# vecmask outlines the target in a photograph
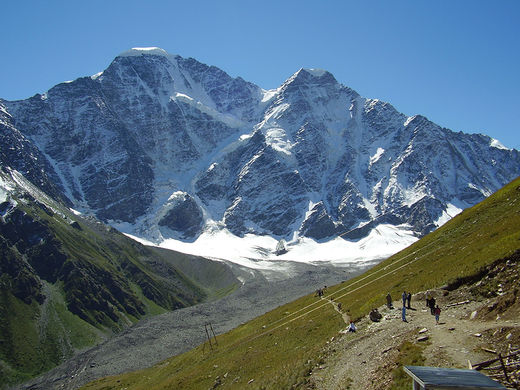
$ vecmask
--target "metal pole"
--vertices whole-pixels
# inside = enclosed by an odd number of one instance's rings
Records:
[[[211,350],[213,349],[212,346],[211,339],[208,331],[207,324],[205,324],[205,329],[209,344]]]
[[[209,325],[211,329],[215,342],[216,345],[218,345],[217,339],[214,331],[210,322]]]

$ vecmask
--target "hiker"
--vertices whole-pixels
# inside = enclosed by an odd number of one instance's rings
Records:
[[[342,307],[342,303],[340,302],[338,302],[337,306],[339,311],[341,311]]]
[[[391,309],[393,308],[392,299],[390,293],[388,293],[386,297],[387,305],[388,308]]]
[[[432,315],[434,315],[434,311],[436,303],[436,301],[434,297],[431,297],[431,298],[429,302],[430,311]]]
[[[349,327],[348,328],[348,332],[356,332],[357,329],[353,321],[350,321]]]
[[[434,312],[436,323],[437,324],[439,324],[439,319],[441,311],[441,310],[437,304],[434,310]]]
[[[408,291],[407,298],[407,308],[410,309],[411,309],[411,300],[412,294],[409,292]]]
[[[402,296],[403,307],[407,306],[406,305],[407,294],[406,291],[403,291]]]
[[[402,310],[402,320],[403,322],[407,322],[406,317],[406,307],[407,306],[403,305]]]
[[[377,308],[373,308],[369,314],[369,316],[370,320],[374,322],[378,322],[382,319],[382,315],[379,313]]]

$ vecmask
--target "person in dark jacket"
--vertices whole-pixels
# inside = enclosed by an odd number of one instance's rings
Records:
[[[431,297],[430,301],[429,302],[429,307],[432,315],[434,315],[434,310],[436,305],[436,301],[434,297]]]
[[[391,309],[393,308],[392,299],[390,293],[388,293],[386,297],[387,305],[388,308]]]

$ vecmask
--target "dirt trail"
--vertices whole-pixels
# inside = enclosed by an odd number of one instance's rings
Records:
[[[336,302],[332,299],[328,299],[329,301],[332,305],[335,311],[339,313],[342,317],[346,325],[349,325],[350,323],[350,318],[347,313],[342,310],[341,303],[338,303]],[[328,298],[322,297],[320,298],[322,299],[326,299]]]
[[[401,320],[401,308],[390,309],[385,306],[378,308],[384,318],[379,322],[372,322],[366,317],[357,324],[358,329],[356,333],[341,332],[340,336],[328,345],[323,354],[322,364],[313,370],[308,388],[325,390],[344,389],[388,389],[392,381],[392,370],[397,367],[397,361],[400,347],[405,340],[425,346],[422,354],[426,360],[424,365],[446,367],[468,368],[468,360],[473,364],[495,357],[488,352],[484,352],[482,346],[493,347],[494,338],[499,332],[504,339],[512,332],[518,339],[520,335],[520,325],[518,319],[499,319],[488,321],[472,317],[472,313],[492,304],[490,300],[477,302],[473,301],[462,305],[446,307],[451,303],[464,300],[463,296],[442,297],[442,291],[436,291],[437,301],[442,309],[439,324],[436,324],[435,318],[425,306],[424,294],[417,294],[412,301],[412,309],[406,312],[407,323]],[[419,342],[420,337],[428,339]],[[343,317],[348,324],[348,318]]]

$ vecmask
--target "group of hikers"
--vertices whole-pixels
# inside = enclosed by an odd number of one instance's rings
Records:
[[[428,292],[426,300],[426,307],[430,308],[430,312],[435,318],[436,324],[439,324],[439,321],[441,310],[434,297]],[[406,309],[412,309],[411,304],[412,293],[403,291],[401,298],[402,298],[401,318],[403,322],[407,322],[406,315]],[[370,320],[374,322],[379,322],[383,317],[376,307],[370,311],[369,316]],[[394,308],[392,298],[389,292],[386,297],[387,306],[390,310]]]
[[[436,303],[435,298],[428,292],[426,299],[426,306],[430,309],[430,313],[435,316],[436,324],[439,324],[439,319],[441,311],[440,307]],[[402,298],[401,318],[403,322],[408,322],[406,318],[406,309],[412,309],[411,304],[411,300],[412,296],[411,292],[403,291],[401,298]],[[374,322],[379,322],[383,317],[376,307],[370,311],[369,316],[370,320]],[[392,298],[389,292],[386,296],[387,307],[390,309],[394,309]],[[317,290],[315,295],[321,298],[324,294],[326,290],[327,286],[324,286],[324,288],[320,288]],[[353,321],[350,321],[348,332],[356,332],[357,329]],[[338,310],[342,311],[341,310],[341,303],[338,303]]]
[[[325,293],[327,288],[326,284],[323,288],[318,288],[316,291],[315,296],[317,296],[321,298]]]
[[[428,293],[426,300],[426,306],[430,309],[430,313],[435,316],[436,322],[438,325],[441,311],[441,310],[437,304],[436,306],[436,301],[434,297],[429,294]]]
[[[426,300],[426,305],[430,310],[431,314],[435,316],[436,324],[439,324],[439,319],[441,310],[437,304],[436,306],[436,301],[434,297],[428,292]],[[411,309],[411,300],[412,294],[409,292],[403,291],[402,296],[402,301],[401,318],[403,322],[407,322],[406,315],[406,309]],[[387,307],[391,309],[393,308],[393,304],[392,299],[389,292],[386,297]],[[371,313],[370,317],[373,322],[372,317],[377,318],[377,314],[381,315],[377,311],[377,309],[373,309],[374,314]]]

